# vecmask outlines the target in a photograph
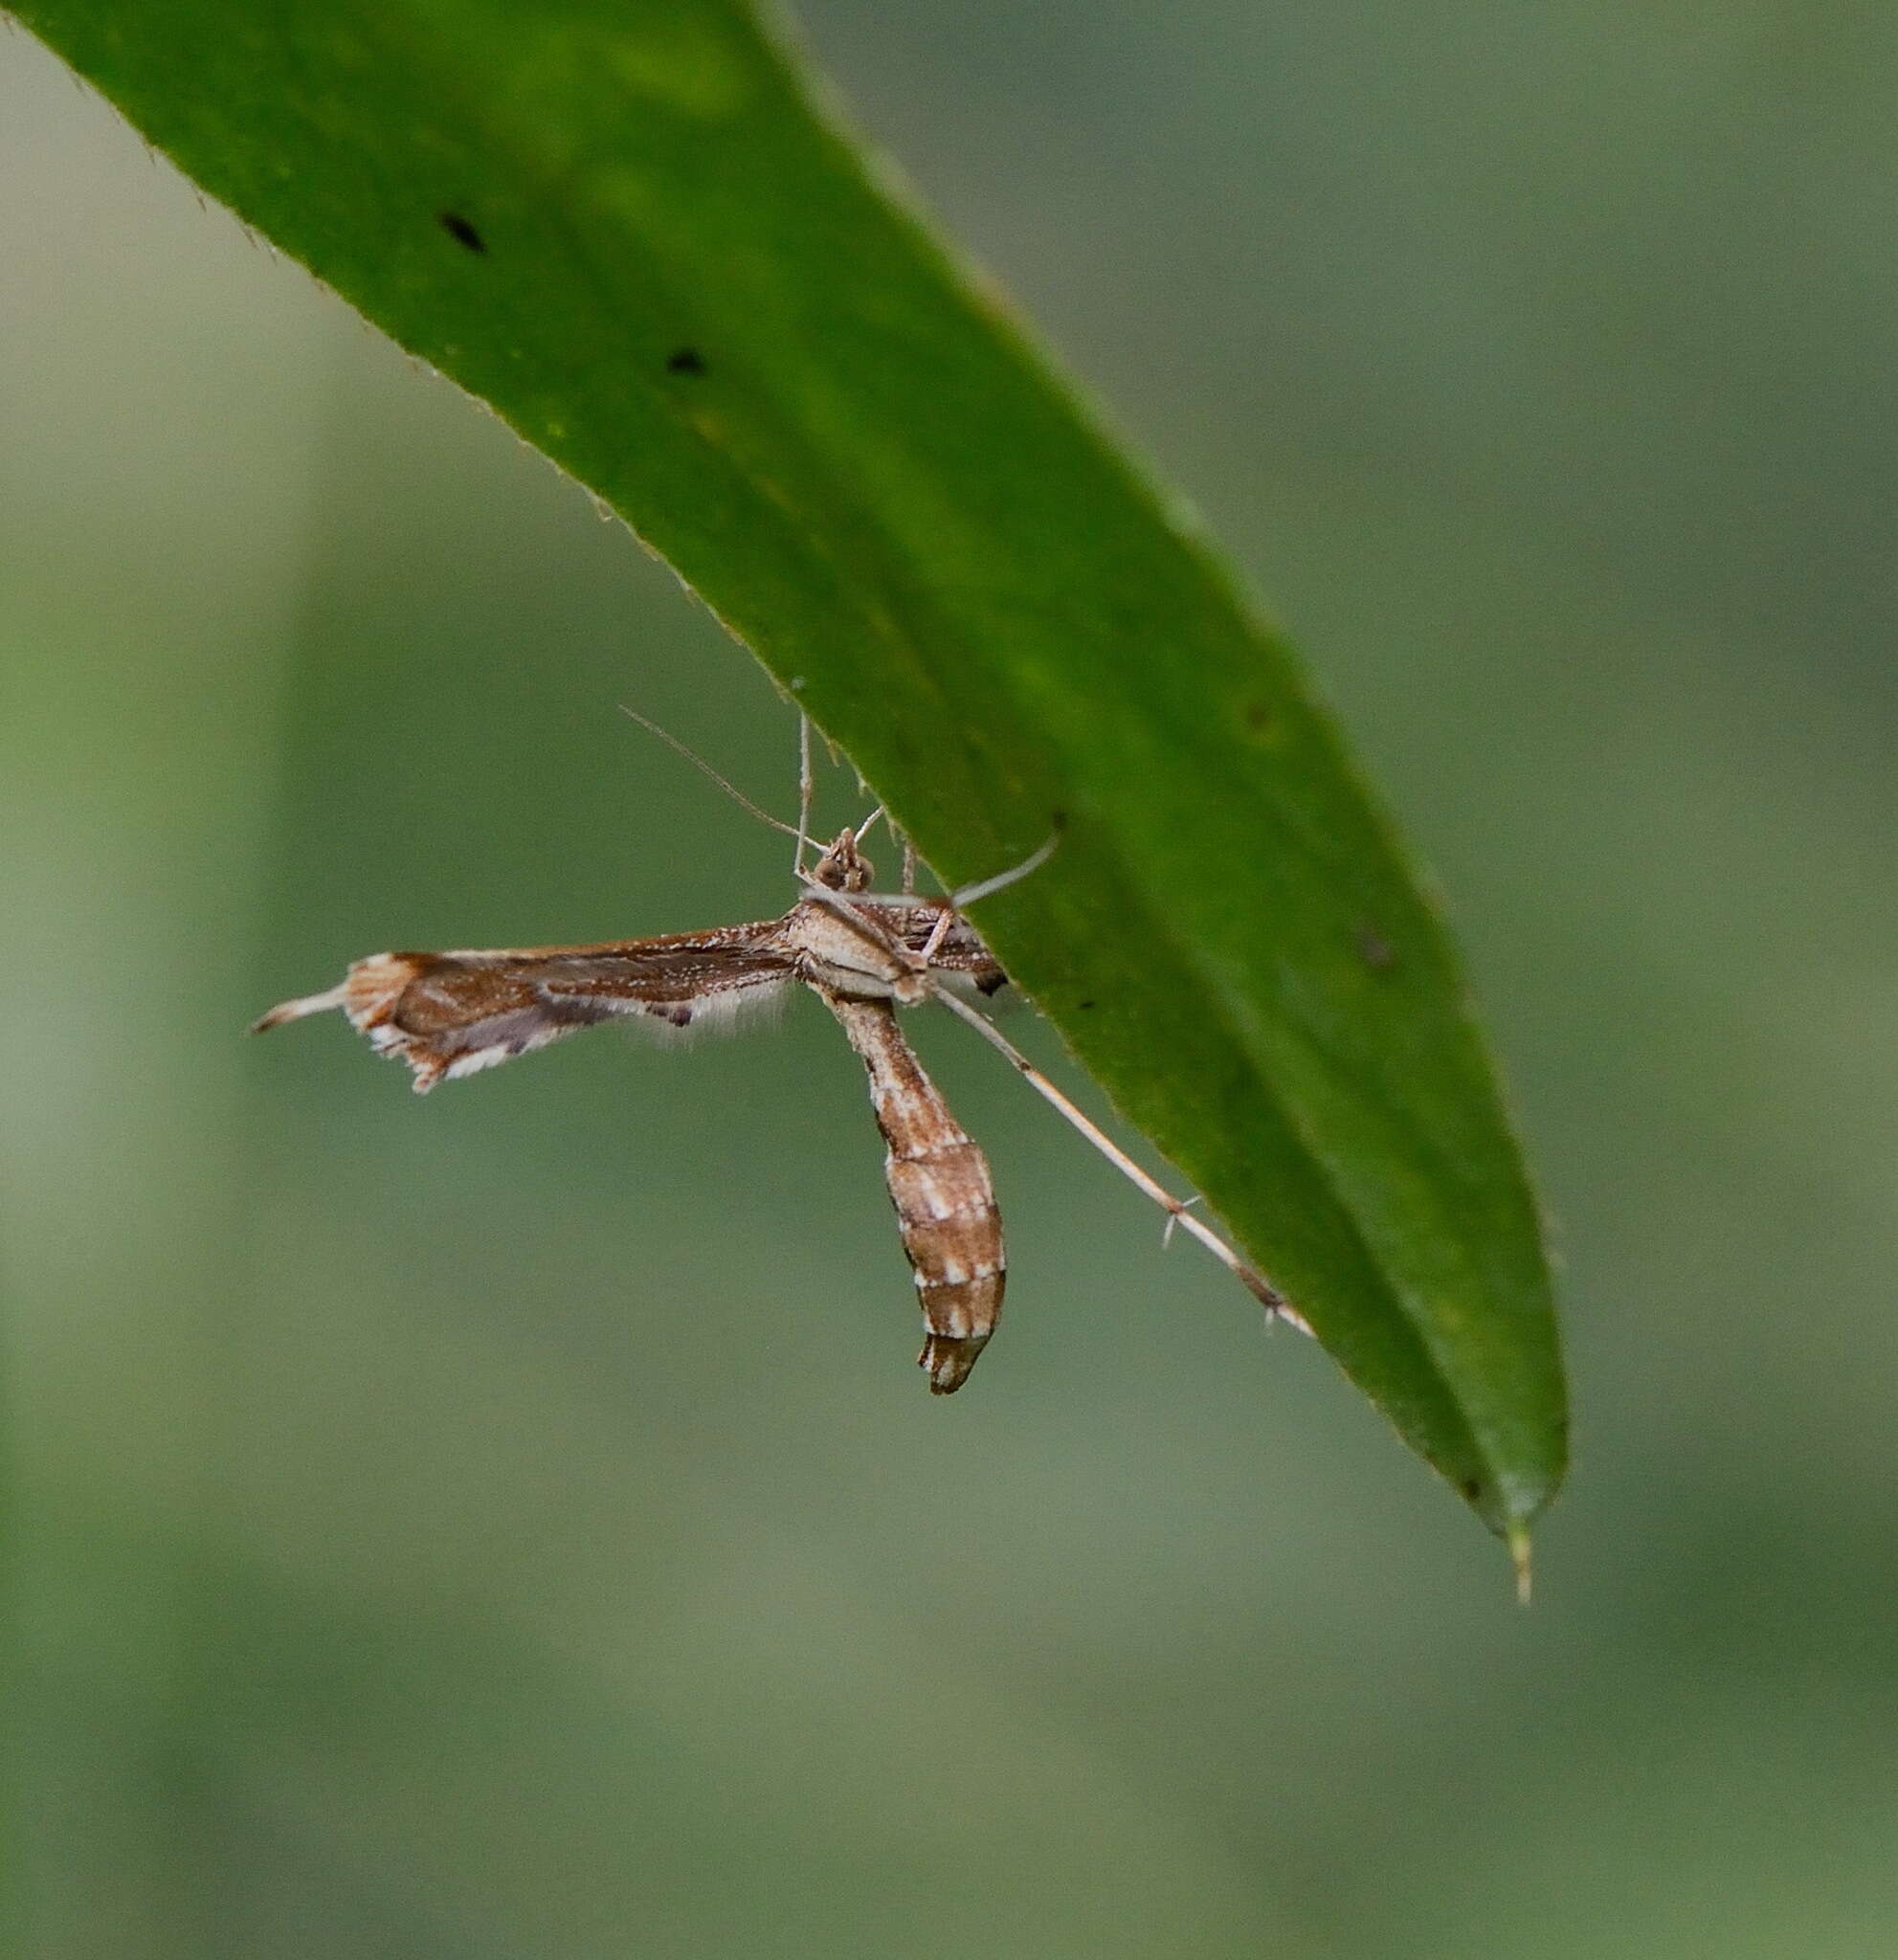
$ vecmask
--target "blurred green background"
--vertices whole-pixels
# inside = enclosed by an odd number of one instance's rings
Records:
[[[246,1045],[246,1020],[378,947],[600,938],[771,914],[787,901],[782,848],[614,711],[628,700],[788,808],[793,731],[759,673],[579,491],[195,195],[23,34],[0,34],[0,1220],[11,1441],[9,1809],[22,1950],[44,1956],[1866,1956],[1898,1945],[1898,786],[1892,778],[1898,28],[1869,6],[981,3],[954,10],[813,0],[805,27],[872,130],[1208,519],[1306,650],[1458,921],[1564,1249],[1579,1462],[1541,1538],[1536,1607],[1515,1609],[1499,1551],[1303,1342],[1262,1336],[1249,1303],[953,1027],[916,1035],[995,1166],[1014,1254],[1006,1328],[964,1395],[930,1401],[858,1068],[813,1002],[772,1033],[679,1050],[597,1036],[422,1102],[333,1021]]]

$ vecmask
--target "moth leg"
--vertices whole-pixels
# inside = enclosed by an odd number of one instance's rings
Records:
[[[808,717],[799,713],[799,805],[793,870],[793,878],[801,882],[806,877],[805,862],[809,848],[811,824],[815,793],[815,781],[811,739],[811,724]]]
[[[1169,1250],[1179,1220],[1180,1213],[1169,1211],[1163,1229],[1162,1237],[1162,1251]],[[1189,1208],[1201,1202],[1200,1196],[1196,1194],[1184,1201],[1182,1210]]]
[[[1019,863],[989,878],[963,887],[951,894],[951,903],[958,909],[978,902],[1026,878],[1047,861],[1059,844],[1061,833],[1058,828],[1038,848]]]
[[[927,963],[933,961],[951,926],[957,922],[958,915],[954,905],[946,905],[940,914],[918,956]]]
[[[1309,1335],[1311,1327],[1275,1286],[1240,1257],[1231,1245],[1189,1209],[1197,1199],[1180,1200],[1168,1192],[1088,1118],[1051,1080],[1039,1071],[985,1015],[939,985],[931,986],[936,998],[1005,1056],[1031,1086],[1141,1192],[1169,1214],[1169,1225],[1186,1231],[1215,1255],[1273,1316]]]

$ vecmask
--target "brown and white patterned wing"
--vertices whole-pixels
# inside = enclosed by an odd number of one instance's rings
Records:
[[[936,945],[929,964],[940,974],[967,981],[984,995],[992,995],[1008,983],[1006,975],[978,933],[967,920],[957,915]],[[934,936],[944,905],[930,902],[911,902],[882,901],[863,908],[886,927],[898,941],[913,952],[921,952]]]
[[[747,1007],[765,1004],[791,983],[794,974],[787,959],[765,943],[769,924],[590,946],[473,951],[380,953],[355,963],[335,989],[278,1005],[255,1024],[259,1032],[306,1015],[339,1008],[381,1054],[401,1058],[413,1070],[415,1091],[495,1065],[581,1029],[616,1018],[650,1018],[672,1028],[726,1025]]]

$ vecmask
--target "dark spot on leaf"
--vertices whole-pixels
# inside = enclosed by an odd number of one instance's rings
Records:
[[[1272,712],[1264,702],[1254,702],[1246,704],[1242,712],[1246,726],[1254,735],[1262,735],[1271,727]]]
[[[1481,1497],[1483,1488],[1481,1481],[1473,1478],[1464,1481],[1461,1486],[1462,1493],[1467,1501],[1474,1503]]]
[[[675,374],[699,375],[706,372],[706,364],[698,350],[690,346],[680,346],[667,357],[666,366],[668,371]]]
[[[1395,964],[1396,954],[1390,944],[1370,924],[1361,924],[1357,929],[1356,936],[1357,950],[1365,965],[1375,970],[1386,970]]]
[[[1082,999],[1075,1004],[1079,1010],[1092,1010],[1096,1004],[1093,999]]]
[[[481,234],[470,221],[459,213],[452,211],[442,211],[437,219],[445,231],[464,248],[478,255],[485,254],[487,248]]]

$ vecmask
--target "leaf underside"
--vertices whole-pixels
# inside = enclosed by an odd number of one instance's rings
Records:
[[[1565,1429],[1561,1369],[1536,1212],[1446,937],[1282,643],[1249,612],[1223,568],[1089,417],[994,295],[954,262],[815,100],[793,56],[728,0],[28,0],[13,11],[200,185],[607,501],[690,584],[843,750],[943,877],[956,883],[1020,860],[1060,827],[1055,859],[978,908],[990,944],[1124,1113],[1192,1180],[1401,1433],[1496,1528],[1518,1542],[1561,1478]]]

